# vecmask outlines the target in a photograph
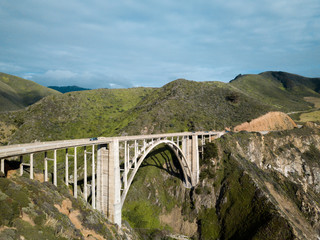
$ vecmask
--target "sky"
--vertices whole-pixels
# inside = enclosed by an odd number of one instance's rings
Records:
[[[310,77],[320,77],[320,0],[314,0],[150,0],[66,0],[0,0],[0,71],[28,79],[45,86],[60,86],[75,85],[92,89],[99,88],[158,87],[176,79],[181,78],[198,81],[229,81],[239,74],[255,74],[266,71],[284,71]]]

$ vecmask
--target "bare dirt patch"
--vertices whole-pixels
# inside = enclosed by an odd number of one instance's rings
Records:
[[[286,114],[282,112],[270,112],[266,114],[249,122],[246,122],[234,127],[234,131],[256,131],[254,132],[261,131],[272,131],[285,130],[292,129],[296,127],[297,127],[296,123]]]
[[[44,182],[44,174],[42,173],[34,173],[34,180],[36,180],[42,183]]]
[[[35,224],[31,217],[27,214],[24,212],[22,212],[21,220],[22,218],[22,220],[27,222],[31,224],[33,226],[35,226]]]
[[[172,227],[174,232],[178,233],[182,233],[188,236],[193,236],[197,231],[197,224],[195,219],[194,222],[184,221],[183,222],[183,217],[181,213],[181,208],[175,206],[169,214],[164,214],[160,215],[160,221],[162,224],[166,224]]]
[[[75,227],[80,230],[80,231],[86,240],[96,239],[100,240],[104,240],[105,238],[99,234],[98,234],[94,231],[86,228],[84,227],[79,219],[79,217],[81,214],[79,210],[73,210],[72,207],[72,203],[70,199],[64,199],[61,204],[61,206],[57,204],[53,205],[59,210],[59,212],[64,214],[67,215],[70,220]]]
[[[8,170],[7,172],[7,176],[6,177],[10,179],[14,178],[14,177],[19,175],[19,170],[14,169],[12,170]]]
[[[72,209],[72,204],[71,200],[67,198],[68,199],[64,199],[61,204],[61,206],[57,204],[53,205],[59,210],[59,212],[64,214],[68,216],[70,212],[70,209]]]

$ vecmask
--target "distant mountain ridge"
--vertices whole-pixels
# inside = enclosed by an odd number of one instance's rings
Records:
[[[0,112],[16,110],[22,109],[36,102],[42,98],[51,95],[59,95],[60,93],[52,89],[47,88],[32,81],[21,78],[11,75],[4,73],[0,73]]]
[[[79,91],[92,90],[88,88],[84,88],[77,86],[73,85],[71,86],[48,86],[48,88],[50,88],[60,92],[63,93],[71,92],[75,91]]]

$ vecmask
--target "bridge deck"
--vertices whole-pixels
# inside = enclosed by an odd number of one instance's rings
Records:
[[[58,141],[38,142],[22,144],[11,145],[5,146],[0,147],[0,159],[5,158],[23,155],[26,154],[47,151],[57,149],[63,149],[73,147],[78,147],[92,145],[106,144],[111,142],[116,139],[120,141],[130,141],[147,139],[160,138],[180,137],[194,135],[223,135],[225,132],[208,131],[210,132],[193,132],[171,133],[161,134],[143,135],[129,136],[107,137],[100,137],[96,140],[90,141],[89,138],[84,139],[64,140]]]

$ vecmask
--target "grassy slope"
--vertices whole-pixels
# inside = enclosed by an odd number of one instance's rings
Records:
[[[131,89],[100,89],[88,91],[74,92],[46,97],[37,103],[31,106],[25,111],[12,114],[11,117],[7,117],[7,121],[12,121],[21,125],[19,129],[12,137],[12,142],[29,142],[36,139],[42,141],[46,140],[67,139],[81,138],[104,135],[114,135],[117,130],[118,121],[120,116],[126,111],[132,108],[143,98],[153,90],[149,88],[133,88]]]
[[[14,124],[19,128],[12,137],[10,142],[29,142],[35,140],[48,140],[82,138],[96,136],[112,136],[120,134],[131,134],[186,131],[218,129],[237,124],[257,117],[269,111],[271,108],[238,92],[236,102],[228,101],[226,97],[238,91],[226,84],[217,82],[196,82],[184,80],[176,80],[159,89],[143,88],[121,89],[102,89],[69,93],[47,97],[30,107],[25,111],[2,115],[2,119],[8,123]]]
[[[130,133],[139,134],[143,132],[151,133],[160,132],[173,132],[216,129],[224,129],[224,127],[234,125],[239,123],[256,117],[270,110],[271,108],[262,104],[255,100],[242,94],[227,84],[219,82],[197,82],[180,79],[169,83],[156,91],[143,100],[138,106],[131,110],[123,117],[128,121],[124,125],[123,132]],[[237,92],[238,99],[234,102],[227,100],[227,96]]]
[[[21,109],[36,102],[42,98],[49,95],[56,95],[60,93],[52,89],[47,88],[38,84],[37,83],[4,73],[0,73],[0,111],[8,111]]]
[[[282,72],[266,72],[256,75],[253,74],[241,76],[230,82],[230,84],[250,96],[274,107],[279,110],[286,111],[292,111],[305,110],[310,108],[314,105],[303,100],[303,97],[308,96],[320,97],[318,92],[320,85],[320,78],[307,78],[300,76]]]
[[[314,104],[304,101],[303,97],[307,96],[320,97],[317,92],[319,79],[311,79],[285,73],[271,72],[266,72],[258,75],[247,75],[239,77],[229,84],[218,82],[197,82],[180,79],[169,83],[158,89],[143,88],[123,89],[102,89],[89,91],[75,92],[47,97],[24,111],[6,116],[2,115],[2,119],[19,127],[11,142],[26,142],[34,140],[49,140],[98,136],[112,136],[120,134],[131,134],[209,130],[213,129],[220,130],[255,118],[271,110],[295,111],[301,109],[310,109]],[[230,100],[231,95],[236,95],[236,99]]]
[[[116,226],[109,223],[105,216],[96,210],[94,210],[82,200],[73,198],[66,186],[60,182],[58,188],[49,183],[43,183],[23,177],[17,177],[10,179],[0,178],[0,239],[57,239],[61,240],[70,239],[127,239],[126,237],[133,239],[137,239],[134,234],[127,230],[119,231]],[[60,212],[57,207],[58,205],[62,206],[64,201],[70,204],[64,213]]]

